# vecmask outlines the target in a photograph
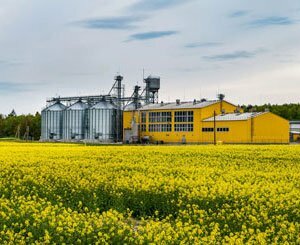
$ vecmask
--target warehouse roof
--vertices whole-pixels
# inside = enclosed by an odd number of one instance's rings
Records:
[[[291,134],[300,134],[300,131],[290,131]]]
[[[203,108],[219,102],[218,100],[209,100],[211,101],[206,101],[186,102],[182,102],[176,103],[178,102],[161,103],[151,104],[145,105],[140,108],[140,110],[163,110],[182,109],[188,109]],[[130,110],[129,108],[127,109],[127,108],[124,110]]]
[[[268,112],[249,112],[247,113],[235,113],[223,114],[216,116],[216,121],[241,121],[248,120],[248,119],[256,117],[266,113]],[[211,117],[204,120],[202,121],[206,122],[210,122],[214,121],[214,117]]]

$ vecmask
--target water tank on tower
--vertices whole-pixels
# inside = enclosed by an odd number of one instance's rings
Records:
[[[158,103],[158,92],[160,88],[160,77],[156,76],[152,76],[150,75],[145,79],[146,87],[146,102],[147,104],[152,103]]]

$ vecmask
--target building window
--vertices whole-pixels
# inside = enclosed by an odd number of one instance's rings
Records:
[[[156,113],[152,112],[149,112],[149,122],[151,122],[151,123],[155,121],[156,121]]]
[[[175,124],[175,131],[178,132],[192,132],[193,130],[193,124]]]
[[[214,128],[202,128],[202,132],[214,132]]]
[[[141,115],[141,123],[146,123],[146,112],[142,112]]]
[[[217,128],[217,132],[229,132],[229,128],[227,127],[223,127],[225,128]],[[214,128],[202,128],[202,132],[214,132]]]
[[[171,132],[172,130],[172,125],[170,124],[162,124],[161,126],[162,132]]]
[[[175,114],[175,122],[193,122],[194,120],[194,115],[193,111],[176,111]]]
[[[141,124],[141,130],[142,132],[146,132],[146,124]]]
[[[227,127],[223,128],[217,128],[217,132],[229,132],[229,128]]]
[[[149,121],[150,123],[165,122],[171,122],[172,120],[172,113],[170,112],[149,112]]]
[[[148,127],[149,132],[171,132],[172,130],[172,125],[170,124],[149,124],[149,129]]]

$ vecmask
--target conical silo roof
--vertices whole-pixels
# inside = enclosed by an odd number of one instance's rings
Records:
[[[116,106],[110,102],[106,101],[101,101],[99,102],[90,108],[93,109],[116,109]]]
[[[66,106],[59,102],[57,102],[45,108],[43,111],[62,111],[66,109]]]
[[[77,101],[77,102],[67,108],[67,110],[84,110],[88,108],[88,107],[89,106],[81,101]]]

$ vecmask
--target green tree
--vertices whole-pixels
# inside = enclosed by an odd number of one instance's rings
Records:
[[[30,139],[39,140],[41,132],[41,116],[38,112],[34,115],[29,114],[27,115],[21,115],[17,116],[16,114],[11,113],[7,116],[0,115],[0,137],[15,137],[17,134],[18,131],[21,139],[23,138],[26,132],[28,126],[29,128],[29,137]]]
[[[264,111],[267,109],[275,114],[276,114],[288,120],[300,120],[300,105],[299,103],[297,104],[287,104],[279,105],[277,104],[273,105],[269,104],[259,105],[243,105],[242,107],[245,112],[255,111],[260,112]]]

